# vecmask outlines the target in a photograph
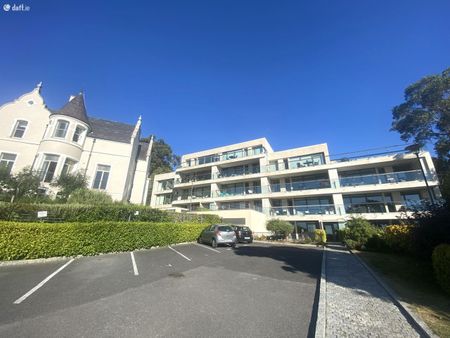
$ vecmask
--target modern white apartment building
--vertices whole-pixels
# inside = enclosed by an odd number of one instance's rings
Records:
[[[350,157],[337,160],[330,160],[327,143],[275,152],[266,139],[262,138],[250,141],[207,150],[182,156],[182,165],[174,172],[155,176],[150,206],[162,209],[186,210],[219,214],[225,222],[249,225],[254,232],[266,233],[265,222],[273,217],[291,222],[298,233],[323,227],[330,236],[352,216],[361,216],[377,224],[394,223],[413,206],[424,201],[440,197],[437,178],[430,154],[423,151],[417,154],[401,152],[377,154],[363,157]]]
[[[141,142],[141,120],[139,116],[135,125],[88,117],[83,95],[72,96],[62,108],[53,111],[47,107],[41,94],[41,83],[34,90],[21,96],[17,100],[0,105],[0,165],[6,167],[11,173],[16,173],[25,167],[30,167],[41,174],[42,188],[49,194],[55,194],[55,187],[50,184],[63,173],[79,171],[87,176],[90,188],[105,191],[116,201],[127,201],[138,204],[145,204],[147,197],[151,142]]]

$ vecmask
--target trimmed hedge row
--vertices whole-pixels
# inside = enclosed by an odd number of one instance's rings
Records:
[[[433,252],[432,257],[433,268],[435,273],[435,277],[439,284],[446,293],[450,295],[450,244],[441,244],[436,247]]]
[[[117,221],[123,221],[160,222],[182,222],[186,221],[212,223],[220,223],[220,218],[216,215],[199,215],[182,213],[168,212],[143,206],[122,204],[98,205],[56,204],[33,204],[11,203],[0,203],[0,220],[21,221],[37,221],[37,211],[48,211],[48,221],[73,222]],[[135,214],[137,210],[138,215]]]
[[[61,256],[92,255],[103,253],[134,250],[196,240],[205,224],[199,223],[185,223],[163,222],[159,223],[137,222],[110,222],[106,221],[86,223],[30,223],[8,222],[2,221],[0,225],[0,260],[12,260],[42,258]]]

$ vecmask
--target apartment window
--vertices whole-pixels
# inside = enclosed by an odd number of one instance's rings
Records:
[[[85,132],[86,128],[83,127],[78,125],[75,130],[72,140],[73,142],[80,143],[82,140],[83,133]]]
[[[111,167],[107,165],[98,165],[93,185],[93,189],[96,189],[105,190],[107,185],[108,180]]]
[[[54,133],[54,137],[61,138],[65,138],[65,136],[66,136],[69,124],[69,122],[62,120],[58,120],[57,123]]]
[[[7,172],[10,173],[11,171],[17,156],[16,154],[4,153],[0,153],[0,167],[2,168],[6,168]]]
[[[402,197],[404,202],[405,207],[409,210],[413,210],[418,209],[421,207],[422,203],[422,199],[419,192],[409,192],[405,193],[402,193]]]
[[[215,155],[211,155],[200,157],[198,159],[198,164],[200,165],[215,162],[217,162],[219,159],[218,155],[214,154]]]
[[[41,170],[41,181],[49,183],[50,182],[51,182],[54,176],[57,165],[59,159],[59,155],[45,155],[43,164]]]
[[[61,175],[70,174],[72,171],[74,167],[77,162],[69,158],[65,158],[67,159],[65,160],[61,174]]]
[[[386,213],[386,205],[391,213],[395,211],[395,207],[393,203],[392,196],[388,193],[383,194],[357,195],[343,196],[345,208],[347,213]]]
[[[25,132],[28,122],[23,120],[18,120],[15,125],[14,130],[12,136],[16,138],[22,138]]]

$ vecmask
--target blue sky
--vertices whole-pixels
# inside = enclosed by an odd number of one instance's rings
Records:
[[[391,107],[402,102],[405,87],[428,74],[439,73],[450,65],[450,1],[287,1],[248,1],[242,0],[194,1],[75,1],[22,1],[32,9],[25,13],[0,11],[0,104],[9,101],[32,89],[39,81],[43,81],[43,95],[50,108],[58,108],[66,102],[70,94],[84,90],[88,112],[92,116],[130,123],[143,115],[143,132],[164,138],[178,155],[265,136],[276,150],[328,142],[331,154],[402,143],[397,133],[389,131],[391,120]],[[1,0],[2,5],[13,1]]]

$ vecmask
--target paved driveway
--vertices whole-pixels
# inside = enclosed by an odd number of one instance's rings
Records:
[[[320,275],[322,251],[314,248],[283,247],[260,244],[240,245],[235,249],[220,247],[216,249],[203,245],[188,244],[129,253],[112,254],[52,262],[7,266],[0,266],[0,337],[235,337],[305,337],[314,333],[317,281]]]

